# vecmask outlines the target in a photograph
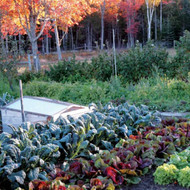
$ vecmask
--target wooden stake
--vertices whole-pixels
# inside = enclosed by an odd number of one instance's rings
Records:
[[[116,58],[116,54],[115,41],[115,32],[113,28],[113,52],[114,58],[115,72],[115,77],[117,80],[117,69]]]
[[[22,122],[25,122],[25,116],[24,111],[23,98],[23,93],[22,84],[22,80],[19,80],[20,94],[20,98],[21,102],[20,100],[21,104],[21,110],[22,118]]]

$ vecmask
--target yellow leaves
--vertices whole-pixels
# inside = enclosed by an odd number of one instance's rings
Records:
[[[115,190],[115,187],[113,183],[109,183],[109,184],[106,188],[106,190]]]
[[[126,169],[122,169],[119,171],[123,174],[126,174],[134,176],[138,176],[136,172],[134,170]]]
[[[147,2],[150,7],[158,6],[160,4],[161,0],[146,0],[146,4]]]

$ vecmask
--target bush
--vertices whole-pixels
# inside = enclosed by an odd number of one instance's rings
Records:
[[[53,81],[60,82],[71,81],[69,82],[83,81],[85,80],[87,76],[86,71],[87,62],[77,62],[74,56],[70,61],[64,60],[55,65],[51,65],[50,67],[50,71],[46,71],[46,75]]]
[[[170,66],[167,66],[171,68],[170,69],[169,76],[172,78],[176,77],[185,80],[189,80],[188,77],[190,73],[190,32],[186,31],[185,30],[184,36],[180,38],[180,40],[181,41],[177,42],[176,56],[169,62]]]
[[[107,54],[101,54],[97,57],[92,58],[91,63],[86,62],[88,61],[80,62],[76,61],[75,57],[73,57],[70,61],[64,60],[55,65],[50,66],[50,71],[46,71],[47,76],[52,80],[58,82],[65,82],[69,81],[70,82],[83,81],[83,82],[89,79],[93,79],[103,81],[109,80],[111,78],[112,72],[112,57],[111,57]]]
[[[36,79],[45,81],[47,80],[48,82],[48,78],[45,76],[44,72],[40,71],[42,72],[35,72],[24,70],[26,71],[17,77],[18,80],[22,80],[23,83],[26,83]]]
[[[0,96],[2,96],[5,92],[6,94],[6,92],[15,97],[18,97],[19,93],[19,90],[18,83],[15,83],[17,82],[13,80],[12,82],[13,88],[14,86],[14,91],[12,91],[12,88],[11,90],[10,85],[8,79],[0,73]]]
[[[153,76],[155,72],[156,69],[158,69],[158,72],[162,73],[166,73],[167,70],[166,65],[168,54],[165,49],[160,49],[155,47],[152,43],[153,42],[149,42],[149,43],[142,48],[141,48],[139,44],[137,43],[135,48],[129,50],[128,53],[123,54],[118,56],[118,66],[119,72],[125,80],[125,81],[135,83],[133,82],[138,82],[140,79],[145,78],[149,78]]]
[[[113,61],[113,56],[108,54],[109,53],[103,53],[105,54],[101,54],[97,57],[95,57],[91,59],[91,64],[90,62],[88,71],[90,75],[93,79],[104,81],[106,81],[110,80],[111,76],[113,76],[114,72]]]

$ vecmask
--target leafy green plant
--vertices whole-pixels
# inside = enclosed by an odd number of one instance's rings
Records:
[[[171,164],[165,164],[163,165],[158,167],[153,175],[154,175],[154,179],[155,183],[162,185],[166,185],[172,183],[176,180],[177,180],[177,176],[178,170],[175,165]]]
[[[188,187],[189,189],[190,185],[190,167],[186,166],[186,167],[180,170],[178,176],[177,180],[180,185],[184,187]]]
[[[6,93],[3,94],[1,98],[0,96],[0,107],[5,105],[9,103],[14,100],[14,97],[10,95],[10,94],[6,92]]]
[[[186,167],[186,166],[190,166],[190,151],[189,149],[185,149],[185,150],[179,153],[174,153],[176,154],[171,155],[170,162],[168,163],[173,164],[179,169],[182,169]]]
[[[0,135],[0,177],[2,186],[6,186],[10,188],[15,189],[20,186],[21,187],[25,187],[26,183],[30,181],[35,179],[39,179],[46,180],[47,173],[55,169],[55,164],[56,160],[60,155],[59,148],[57,145],[48,143],[46,144],[41,144],[41,140],[40,136],[36,132],[34,126],[30,125],[26,124],[21,127],[17,129],[12,126],[13,134],[9,134],[4,132]]]

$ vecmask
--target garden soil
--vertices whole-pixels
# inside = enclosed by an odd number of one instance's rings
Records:
[[[141,178],[141,182],[140,183],[136,185],[132,185],[120,188],[117,190],[190,190],[190,188],[184,188],[178,185],[178,184],[162,185],[158,185],[154,183],[154,179],[153,175],[154,171],[153,170],[148,174],[146,175]]]

